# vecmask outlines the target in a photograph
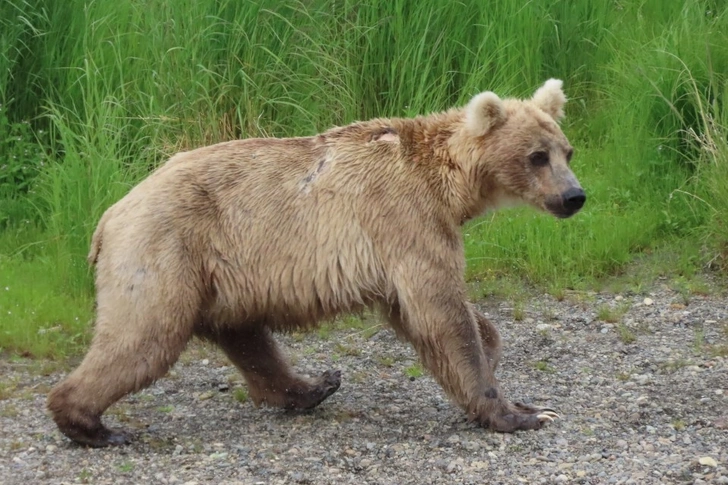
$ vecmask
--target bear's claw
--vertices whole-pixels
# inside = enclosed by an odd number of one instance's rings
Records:
[[[558,414],[548,412],[550,413],[542,413],[537,415],[537,418],[543,423],[549,422],[553,422],[555,418],[559,418]]]

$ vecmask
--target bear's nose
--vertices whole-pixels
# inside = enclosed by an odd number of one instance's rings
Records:
[[[562,194],[563,203],[565,208],[570,211],[576,211],[582,208],[586,200],[586,196],[584,192],[581,188],[571,188]]]

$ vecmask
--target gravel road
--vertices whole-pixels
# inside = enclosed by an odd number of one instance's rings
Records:
[[[109,409],[106,423],[134,430],[137,440],[130,446],[108,449],[88,449],[74,445],[61,436],[44,410],[45,392],[64,374],[35,362],[0,362],[0,484],[126,483],[177,484],[328,484],[537,483],[640,484],[661,483],[728,484],[728,300],[723,296],[684,296],[665,287],[642,295],[571,293],[561,302],[545,294],[526,300],[522,308],[494,300],[480,301],[481,309],[499,325],[506,346],[499,376],[508,397],[558,409],[563,418],[541,430],[508,435],[491,433],[466,422],[463,412],[449,402],[437,384],[419,369],[414,352],[371,318],[361,327],[282,337],[298,370],[313,375],[331,367],[343,370],[342,388],[315,410],[302,414],[255,408],[246,398],[241,378],[217,350],[195,342],[165,379]]]

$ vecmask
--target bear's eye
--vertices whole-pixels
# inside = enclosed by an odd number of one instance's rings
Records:
[[[567,163],[570,163],[571,160],[574,152],[573,148],[570,148],[566,155],[566,159]]]
[[[529,159],[532,165],[540,167],[540,166],[544,166],[549,164],[549,153],[545,151],[538,151],[529,155]]]

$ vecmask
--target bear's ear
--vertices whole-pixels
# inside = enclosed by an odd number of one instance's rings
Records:
[[[504,122],[506,118],[505,110],[502,100],[493,92],[487,91],[474,96],[468,104],[465,111],[466,112],[465,121],[467,129],[476,136],[481,136],[487,134],[490,130]]]
[[[564,116],[563,107],[567,100],[562,90],[563,82],[557,79],[548,79],[535,93],[532,100],[539,108],[552,117],[555,121],[559,122]]]

